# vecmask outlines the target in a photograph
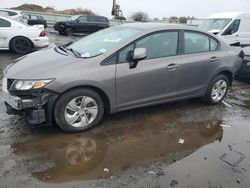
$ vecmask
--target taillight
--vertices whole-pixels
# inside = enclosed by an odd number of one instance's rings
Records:
[[[42,37],[46,36],[46,32],[44,31],[42,31],[39,36]]]

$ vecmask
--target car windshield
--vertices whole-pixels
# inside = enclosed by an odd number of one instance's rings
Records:
[[[217,30],[222,30],[230,23],[232,19],[208,19],[204,20],[202,24],[198,27],[201,29],[206,31]]]
[[[125,41],[130,38],[142,31],[138,29],[121,26],[116,26],[118,27],[113,27],[97,32],[82,39],[68,46],[67,49],[72,49],[80,54],[80,56],[84,58],[88,58],[102,54],[118,46],[121,42]]]
[[[79,18],[79,15],[76,15],[69,18],[72,20],[75,20]]]

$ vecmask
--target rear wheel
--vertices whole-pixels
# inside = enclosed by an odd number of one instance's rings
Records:
[[[104,114],[104,104],[102,99],[100,95],[94,91],[89,89],[77,89],[70,91],[61,96],[55,106],[54,112],[54,116],[57,123],[63,130],[70,132],[77,132],[86,130],[91,128],[99,123],[102,118]]]
[[[219,75],[212,81],[204,97],[203,98],[204,101],[209,104],[216,104],[220,103],[223,100],[226,95],[228,91],[229,85],[229,80],[227,76],[223,75]]]
[[[28,39],[24,37],[17,37],[13,39],[12,40],[10,44],[10,49],[14,52],[20,54],[26,54],[30,52],[31,52],[33,46],[32,45],[32,44],[29,39]]]

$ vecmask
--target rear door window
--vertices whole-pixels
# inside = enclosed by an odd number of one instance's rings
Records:
[[[11,16],[16,16],[18,14],[16,12],[8,11],[10,17]]]
[[[0,18],[0,28],[3,27],[10,27],[11,25],[11,23],[5,20]]]
[[[89,22],[100,22],[100,21],[97,17],[89,16],[88,19]]]
[[[201,33],[195,32],[191,32],[188,31],[184,32],[184,53],[187,54],[195,53],[206,52],[210,51],[210,41],[208,36]]]

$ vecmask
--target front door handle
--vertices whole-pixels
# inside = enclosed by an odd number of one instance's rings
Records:
[[[178,67],[178,65],[176,64],[169,64],[166,68],[166,69],[171,70],[177,69]]]
[[[209,60],[212,62],[216,62],[220,60],[220,58],[218,57],[213,57]]]

